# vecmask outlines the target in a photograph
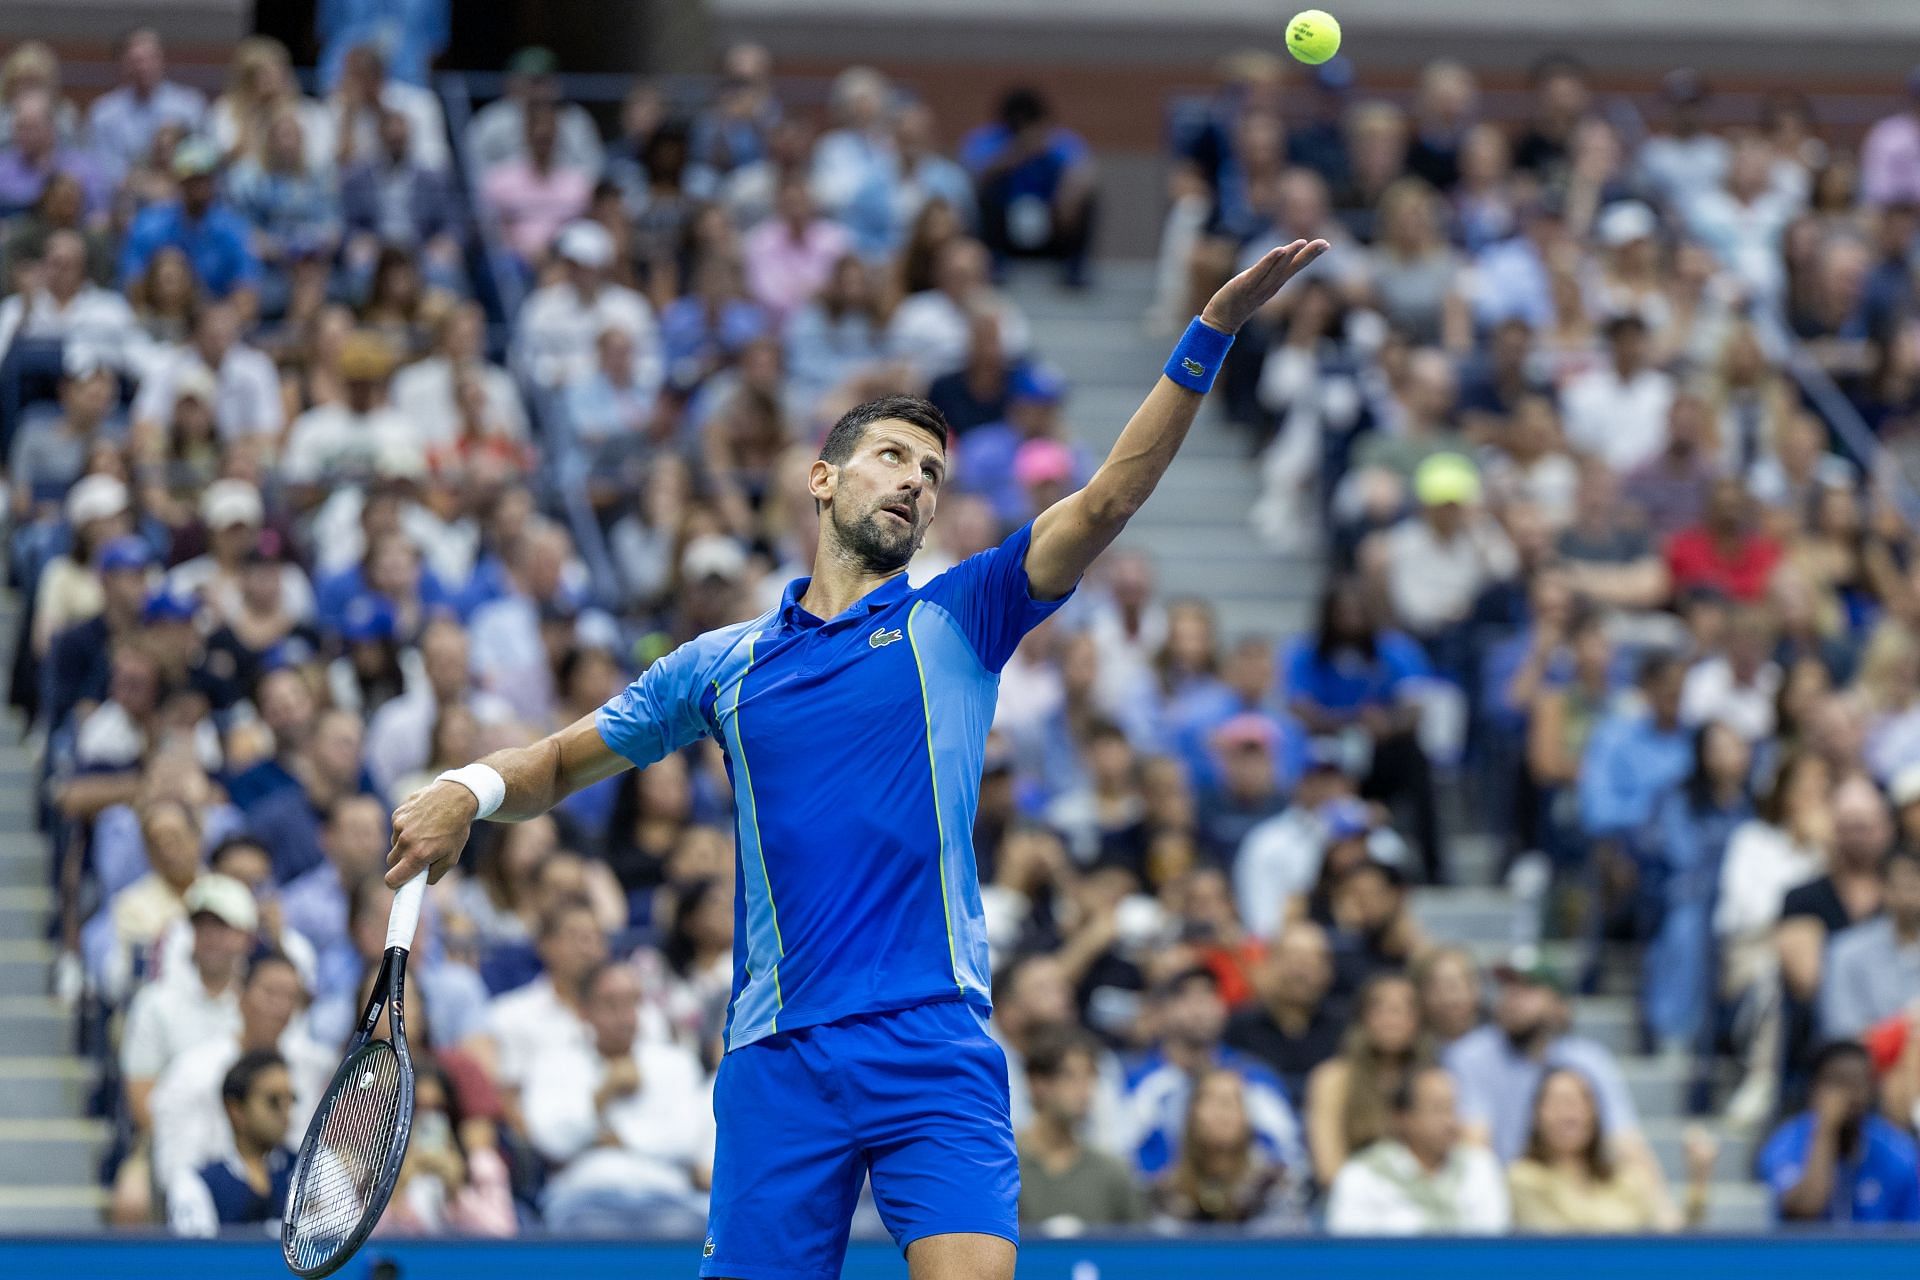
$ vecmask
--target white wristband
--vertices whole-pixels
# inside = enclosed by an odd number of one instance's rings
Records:
[[[475,820],[484,820],[491,817],[503,804],[506,793],[506,784],[498,772],[485,764],[476,762],[438,775],[437,781],[453,782],[465,787],[474,795],[477,801]]]

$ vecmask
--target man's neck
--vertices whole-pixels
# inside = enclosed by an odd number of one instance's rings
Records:
[[[823,537],[816,553],[814,571],[806,591],[798,602],[807,612],[820,619],[828,619],[836,616],[905,569],[877,572],[869,566],[855,562],[853,558]]]
[[[250,1028],[243,1025],[240,1040],[240,1048],[243,1054],[248,1053],[273,1050],[277,1048],[279,1040],[278,1034],[273,1034],[262,1028]]]
[[[1072,1126],[1044,1112],[1037,1112],[1027,1132],[1027,1145],[1043,1162],[1056,1172],[1062,1172],[1076,1162],[1081,1152],[1081,1143]]]
[[[1408,1144],[1407,1149],[1421,1170],[1430,1175],[1437,1173],[1446,1166],[1450,1151],[1443,1150],[1439,1152],[1424,1151]]]
[[[1920,919],[1909,919],[1903,920],[1897,917],[1890,917],[1896,943],[1903,948],[1911,946],[1920,941]]]
[[[1291,1001],[1275,1000],[1268,1002],[1266,1007],[1270,1018],[1277,1027],[1290,1036],[1300,1036],[1312,1025],[1314,1010],[1312,1006]]]
[[[196,970],[205,991],[208,995],[217,997],[225,994],[232,984],[233,980],[231,971],[210,971],[207,966],[196,964]]]
[[[1212,1063],[1215,1056],[1214,1047],[1208,1044],[1169,1038],[1163,1044],[1163,1054],[1172,1065],[1189,1073],[1196,1072]]]

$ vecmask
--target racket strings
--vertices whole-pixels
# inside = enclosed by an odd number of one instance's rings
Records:
[[[291,1261],[304,1269],[318,1265],[352,1241],[368,1212],[399,1130],[402,1090],[400,1059],[389,1043],[375,1040],[350,1065],[331,1100],[309,1157],[296,1172],[289,1213],[287,1247]]]

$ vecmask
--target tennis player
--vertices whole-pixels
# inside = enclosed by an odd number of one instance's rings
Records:
[[[987,1034],[990,974],[971,834],[999,673],[1023,635],[1055,611],[1155,488],[1181,445],[1239,327],[1328,246],[1318,239],[1277,248],[1221,288],[1183,336],[1159,380],[1089,483],[992,548],[913,589],[906,578],[947,478],[947,424],[930,403],[892,396],[855,407],[831,429],[808,480],[822,515],[813,576],[789,583],[778,609],[684,643],[594,714],[528,747],[505,750],[443,775],[395,812],[388,884],[397,886],[425,867],[436,880],[456,862],[474,820],[526,821],[581,788],[711,736],[724,748],[736,806],[735,971],[713,1103],[719,1128],[702,1275],[747,1280],[837,1278],[863,1177],[915,1280],[1011,1280],[1016,1259],[1018,1178],[1005,1057]]]

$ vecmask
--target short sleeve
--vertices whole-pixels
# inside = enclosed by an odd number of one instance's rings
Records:
[[[1796,1128],[1790,1124],[1783,1127],[1768,1141],[1755,1162],[1755,1171],[1777,1200],[1799,1183],[1802,1172],[1803,1153],[1797,1140]]]
[[[635,766],[643,768],[688,745],[711,732],[703,710],[703,674],[707,667],[703,638],[687,642],[655,662],[640,676],[595,713],[595,726],[606,745]]]
[[[929,582],[924,595],[943,607],[956,620],[985,668],[996,673],[1002,669],[1023,637],[1061,607],[1072,594],[1071,590],[1057,599],[1044,601],[1033,599],[1024,560],[1031,542],[1032,524],[1028,522],[999,545],[968,558]]]

